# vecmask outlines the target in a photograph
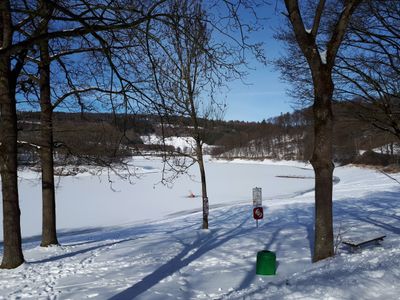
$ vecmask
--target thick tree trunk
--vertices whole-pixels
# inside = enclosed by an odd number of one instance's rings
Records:
[[[329,75],[319,77],[320,82],[316,84],[315,91],[315,99],[313,107],[314,119],[314,145],[311,163],[314,169],[315,175],[315,231],[314,250],[313,261],[315,262],[330,257],[334,255],[333,234],[332,194],[333,186],[333,170],[334,170],[332,150],[332,137],[333,123],[332,104],[333,84]]]
[[[1,268],[16,268],[24,262],[21,243],[20,212],[17,179],[17,119],[15,103],[15,99],[10,92],[8,82],[7,73],[4,72],[4,66],[8,64],[3,58],[0,62],[0,105],[1,109],[0,134],[0,167],[2,187],[3,209],[3,226],[4,248],[3,259],[1,264]]]
[[[41,146],[40,151],[42,178],[42,200],[43,204],[42,213],[42,239],[41,246],[45,247],[58,244],[56,229],[56,209],[55,196],[54,173],[53,148],[53,134],[52,117],[53,109],[51,101],[50,80],[50,60],[47,40],[40,41],[40,78],[39,82],[40,86],[41,125]],[[43,30],[47,32],[47,27]]]
[[[198,140],[197,145],[197,158],[200,172],[202,189],[202,200],[203,214],[203,218],[202,229],[208,229],[208,225],[209,205],[207,191],[206,180],[206,176],[204,162],[202,150],[202,146]]]
[[[315,172],[315,236],[313,261],[315,262],[334,255],[333,244],[332,189],[333,185],[332,180],[334,166],[332,160],[332,132],[333,126],[332,103],[332,99],[334,87],[332,79],[332,71],[335,64],[335,60],[337,53],[345,35],[348,24],[353,13],[362,0],[352,0],[344,1],[342,10],[336,23],[332,23],[330,40],[322,48],[319,44],[318,33],[325,9],[326,1],[322,0],[318,1],[311,30],[307,30],[301,14],[298,0],[285,0],[285,4],[288,12],[288,16],[292,25],[298,45],[303,53],[311,70],[313,80],[314,94],[314,103],[313,107],[314,117],[314,144],[313,153],[311,161]],[[325,53],[320,52],[325,47]]]
[[[10,60],[10,56],[6,54],[0,57],[0,168],[2,189],[3,211],[3,223],[4,249],[1,267],[9,269],[19,267],[24,261],[21,244],[20,212],[17,179],[17,122],[15,92],[15,81],[11,72]],[[12,39],[11,19],[8,1],[0,1],[0,46],[4,48],[11,45]]]
[[[3,258],[1,268],[15,268],[24,262],[21,245],[20,213],[18,192],[17,177],[17,120],[15,105],[15,101],[8,91],[6,80],[3,75],[2,66],[0,66],[0,88],[1,94],[0,98],[1,114],[1,120],[0,125],[1,129],[0,138],[1,147],[0,154],[0,167],[2,187],[3,209],[3,226],[4,248]],[[3,59],[0,64],[3,65]]]

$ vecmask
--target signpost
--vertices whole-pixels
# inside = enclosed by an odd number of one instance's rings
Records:
[[[262,189],[260,187],[257,187],[253,188],[253,205],[254,207],[258,207],[262,206]]]
[[[258,220],[263,218],[262,196],[262,190],[260,187],[257,187],[253,188],[253,217],[256,221],[256,224],[258,228]]]

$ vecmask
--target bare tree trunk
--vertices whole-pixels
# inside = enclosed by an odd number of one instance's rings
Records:
[[[313,262],[315,262],[334,255],[333,238],[332,198],[333,178],[332,134],[333,128],[332,99],[334,88],[332,77],[332,71],[335,64],[335,60],[337,53],[345,35],[350,18],[361,0],[349,0],[344,2],[342,11],[338,19],[333,27],[330,39],[324,46],[326,50],[324,54],[320,52],[317,36],[325,8],[326,0],[319,0],[316,6],[314,18],[311,30],[306,30],[300,11],[298,0],[285,0],[285,4],[288,12],[288,17],[292,25],[296,40],[310,68],[312,76],[314,91],[314,102],[313,106],[314,120],[314,144],[313,153],[311,161],[315,172],[315,233]]]
[[[10,56],[6,54],[0,57],[0,168],[2,188],[3,208],[3,222],[4,250],[1,268],[16,268],[24,262],[21,244],[20,213],[17,180],[17,126],[16,103],[14,95],[15,88],[13,82],[10,61]],[[1,13],[0,18],[0,23],[1,47],[7,47],[12,41],[11,17],[9,11],[9,1],[1,1],[0,8]]]
[[[0,65],[0,95],[1,119],[0,126],[1,130],[0,137],[1,148],[0,153],[0,166],[2,186],[3,210],[3,224],[4,250],[1,268],[15,268],[24,262],[21,245],[20,213],[17,180],[17,120],[15,103],[15,99],[9,91],[8,80],[6,77],[7,72],[3,72],[5,68],[4,67],[10,63],[1,58]]]
[[[202,144],[201,146],[200,141],[196,141],[196,146],[197,158],[200,172],[202,189],[202,200],[203,214],[203,218],[202,229],[208,229],[208,225],[209,205],[207,191],[206,180],[206,176],[204,162],[202,148]]]
[[[315,99],[313,107],[314,119],[314,146],[311,161],[315,174],[315,233],[313,262],[315,262],[334,255],[333,234],[332,196],[333,184],[333,174],[334,166],[332,160],[332,142],[333,122],[332,105],[333,83],[328,74],[320,77],[320,83],[315,86]]]
[[[39,43],[40,53],[40,63],[39,67],[40,71],[40,77],[39,81],[40,89],[41,123],[40,127],[41,137],[41,146],[40,151],[42,178],[42,200],[43,204],[42,213],[42,239],[41,246],[45,247],[58,244],[56,229],[56,211],[55,196],[54,173],[53,148],[53,128],[52,119],[53,109],[51,101],[50,78],[50,61],[48,40],[43,40]],[[42,5],[43,12],[47,15],[49,12],[44,1],[43,0]],[[42,33],[47,33],[47,21],[45,21],[43,25]]]
[[[42,214],[42,239],[41,246],[46,246],[58,244],[56,232],[56,217],[55,196],[54,173],[53,148],[52,114],[52,106],[50,100],[50,88],[48,78],[48,76],[44,75],[45,71],[41,67],[41,76],[40,80],[41,88],[40,102],[41,108],[41,146],[40,153],[42,177],[42,199],[43,203]]]

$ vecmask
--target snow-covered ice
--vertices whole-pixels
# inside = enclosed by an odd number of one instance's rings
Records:
[[[0,270],[0,299],[256,299],[398,299],[400,276],[400,209],[399,201],[400,185],[382,174],[372,170],[349,166],[335,168],[335,176],[339,178],[334,188],[334,215],[337,256],[312,265],[311,258],[313,239],[313,172],[309,166],[297,163],[233,161],[227,162],[208,160],[206,166],[209,186],[210,212],[210,230],[201,230],[200,198],[187,198],[189,191],[200,194],[196,165],[190,171],[196,178],[181,177],[171,189],[155,183],[160,179],[161,163],[157,160],[138,159],[134,162],[142,176],[133,186],[114,177],[113,192],[105,174],[99,177],[82,174],[72,178],[61,178],[57,192],[59,238],[61,247],[40,248],[40,191],[37,179],[33,173],[22,172],[20,181],[22,221],[24,240],[23,245],[26,263],[14,270]],[[256,252],[266,249],[276,252],[278,264],[276,276],[259,276],[255,274]],[[387,236],[381,245],[371,245],[353,253],[340,244],[340,240],[352,237],[365,237],[382,233]],[[251,189],[256,186],[263,187],[264,218],[257,229],[251,215]]]

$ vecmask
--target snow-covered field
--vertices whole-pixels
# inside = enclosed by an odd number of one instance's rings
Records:
[[[14,270],[0,270],[0,299],[210,299],[397,299],[400,292],[400,184],[378,172],[354,167],[340,167],[335,169],[336,183],[334,190],[334,212],[337,255],[331,259],[312,264],[311,255],[313,240],[313,173],[310,166],[290,162],[208,161],[206,165],[210,204],[210,230],[201,230],[200,197],[188,198],[190,191],[199,196],[200,188],[197,178],[180,177],[171,189],[155,182],[160,180],[161,163],[157,160],[138,159],[134,163],[141,178],[132,185],[113,176],[114,183],[110,185],[107,175],[95,176],[84,174],[69,178],[61,178],[57,192],[57,206],[60,247],[40,248],[40,187],[36,173],[22,172],[20,181],[22,222],[26,263]],[[276,276],[259,276],[255,274],[257,251],[266,249],[276,252],[278,264]],[[386,237],[381,246],[371,245],[353,253],[339,243],[342,238],[367,238],[383,233]],[[265,216],[257,229],[252,218],[251,191],[254,186],[262,187]],[[192,175],[198,175],[195,165],[191,170]]]

